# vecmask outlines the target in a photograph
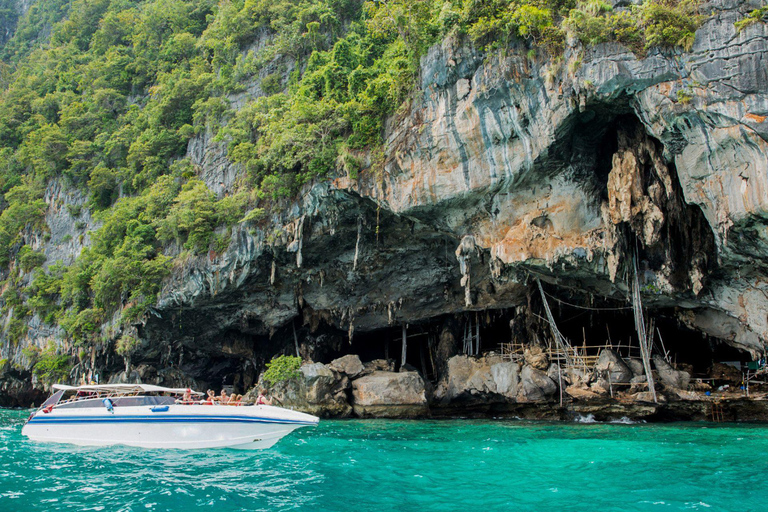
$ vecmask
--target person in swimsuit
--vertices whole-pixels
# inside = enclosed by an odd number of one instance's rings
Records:
[[[263,388],[260,391],[256,401],[257,406],[258,405],[272,405],[272,399],[267,397],[267,390]]]

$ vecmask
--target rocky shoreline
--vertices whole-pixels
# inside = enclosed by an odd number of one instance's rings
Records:
[[[559,365],[550,362],[541,348],[526,349],[524,360],[516,362],[495,353],[478,356],[457,355],[449,359],[445,375],[434,385],[409,365],[395,372],[395,361],[381,359],[363,363],[357,355],[347,355],[328,364],[309,362],[300,367],[300,376],[272,386],[266,385],[263,380],[245,396],[253,400],[263,386],[281,405],[327,418],[478,418],[489,417],[570,421],[744,421],[757,422],[768,421],[768,394],[758,388],[747,398],[742,390],[702,391],[702,384],[692,384],[689,373],[674,368],[659,357],[654,358],[654,376],[658,382],[657,402],[653,401],[645,386],[644,376],[633,362],[624,360],[611,350],[603,350],[594,369],[586,374],[573,370],[560,372]]]

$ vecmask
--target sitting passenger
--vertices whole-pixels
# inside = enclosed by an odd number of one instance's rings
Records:
[[[256,400],[256,404],[259,405],[272,405],[272,399],[267,397],[267,390],[263,388],[260,391],[258,396]]]
[[[182,404],[191,404],[192,402],[191,389],[187,388],[184,393],[182,398],[180,402]]]
[[[229,397],[224,389],[222,389],[220,396],[220,402],[222,405],[226,405],[228,403],[229,399]]]
[[[208,391],[207,389],[207,398],[205,402],[204,401],[205,405],[213,405],[216,401],[215,393],[213,390],[209,389]]]

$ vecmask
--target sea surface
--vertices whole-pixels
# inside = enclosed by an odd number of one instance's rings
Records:
[[[192,510],[239,511],[481,511],[657,511],[698,510],[745,512],[768,510],[768,426],[724,424],[574,424],[497,420],[404,421],[367,420],[321,421],[320,427],[299,429],[268,450],[253,452],[226,450],[190,451],[158,451],[124,447],[94,448],[32,443],[19,433],[29,411],[0,410],[0,511],[55,510],[101,511]]]

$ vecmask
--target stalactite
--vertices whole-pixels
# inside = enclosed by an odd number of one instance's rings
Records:
[[[470,289],[471,287],[470,277],[471,269],[470,265],[472,254],[478,251],[476,246],[474,237],[471,235],[465,235],[462,239],[455,252],[456,257],[459,262],[460,268],[460,272],[462,276],[461,281],[461,286],[464,287],[465,293],[465,306],[470,307],[472,304],[471,293]]]
[[[353,271],[357,271],[357,267],[359,254],[363,222],[362,216],[359,216],[357,224],[357,237],[356,241],[354,258],[353,265]]]
[[[406,324],[402,324],[402,345],[401,364],[401,368],[406,364],[407,346],[407,329]]]
[[[304,220],[305,216],[303,214],[299,221],[297,232],[298,247],[297,252],[296,258],[297,268],[302,268],[303,259],[302,255],[303,237]]]

